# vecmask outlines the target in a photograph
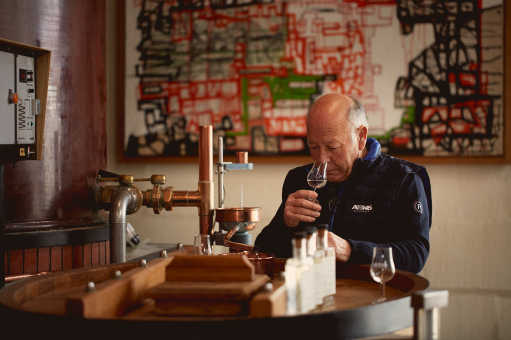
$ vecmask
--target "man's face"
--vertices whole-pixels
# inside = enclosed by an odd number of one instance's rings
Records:
[[[312,156],[314,160],[327,161],[327,180],[330,182],[340,182],[346,180],[352,172],[355,163],[360,153],[360,146],[359,139],[345,115],[339,115],[339,106],[323,105],[317,102],[314,107],[310,111],[307,124],[307,133],[309,148]]]

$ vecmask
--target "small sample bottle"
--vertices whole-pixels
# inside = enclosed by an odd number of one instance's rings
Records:
[[[293,250],[293,257],[286,261],[285,270],[286,285],[288,297],[288,314],[292,315],[298,313],[305,313],[311,311],[315,306],[314,293],[313,260],[306,257],[306,232],[296,232],[292,240]]]
[[[307,256],[313,259],[314,263],[314,279],[315,301],[315,306],[320,306],[323,304],[324,292],[324,277],[323,273],[324,269],[323,263],[324,255],[324,251],[316,249],[317,245],[317,227],[306,227],[305,230],[307,234]]]
[[[317,227],[318,234],[318,238],[317,249],[323,251],[325,256],[323,260],[324,270],[324,289],[325,297],[333,295],[336,293],[336,267],[335,250],[331,247],[328,246],[328,224],[318,224]]]

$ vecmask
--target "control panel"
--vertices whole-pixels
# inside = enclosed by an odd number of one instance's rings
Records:
[[[44,118],[49,76],[49,70],[50,52],[42,49],[0,39],[0,164],[16,163],[17,161],[41,159],[44,125]]]

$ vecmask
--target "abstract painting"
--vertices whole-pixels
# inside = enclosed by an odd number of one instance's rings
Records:
[[[311,103],[322,94],[336,92],[357,97],[364,105],[369,121],[369,134],[380,141],[383,151],[393,155],[407,155],[431,157],[470,157],[503,155],[504,136],[503,83],[503,0],[462,0],[458,1],[408,0],[125,0],[123,155],[128,158],[194,156],[198,149],[198,125],[214,125],[214,137],[223,137],[226,155],[242,150],[261,156],[307,155],[306,114]]]

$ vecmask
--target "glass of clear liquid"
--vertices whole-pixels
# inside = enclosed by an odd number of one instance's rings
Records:
[[[327,162],[323,161],[315,160],[312,168],[307,176],[307,181],[310,187],[314,188],[314,193],[318,189],[324,187],[327,182]],[[320,202],[316,199],[311,197],[304,197],[304,199],[308,200],[317,204]]]
[[[373,257],[372,262],[370,268],[370,273],[372,277],[375,281],[380,283],[380,298],[372,303],[374,304],[382,302],[386,300],[385,293],[385,282],[386,282],[392,279],[395,273],[395,268],[392,255],[392,247],[373,247]]]
[[[212,255],[212,251],[210,239],[210,235],[204,234],[198,234],[200,235],[195,235],[194,248],[193,246],[192,253],[194,255]]]

